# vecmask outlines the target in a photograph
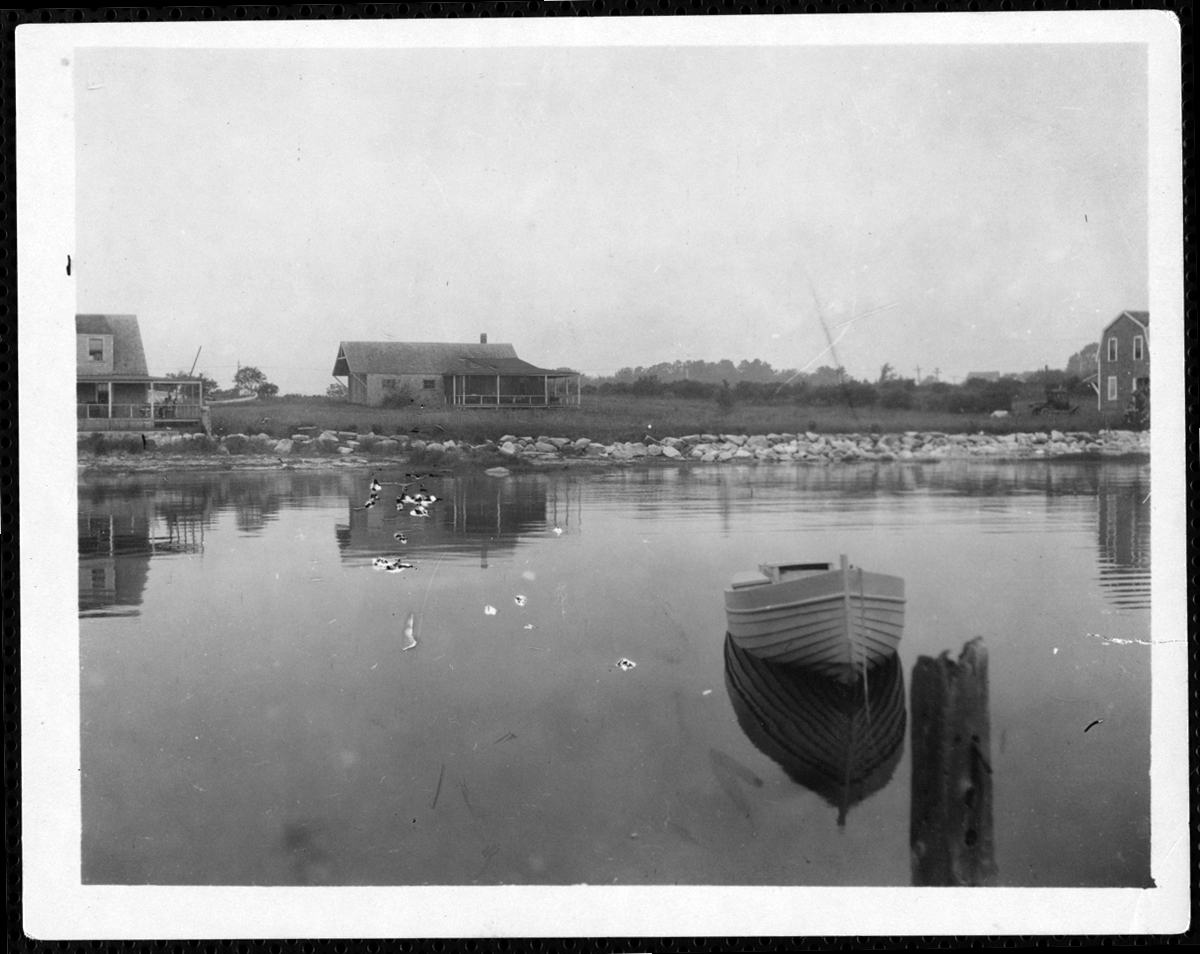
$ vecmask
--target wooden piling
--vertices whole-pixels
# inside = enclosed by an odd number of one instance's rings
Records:
[[[996,884],[997,871],[994,854],[987,653],[980,637],[966,643],[956,663],[945,652],[938,658],[919,656],[913,671],[911,694],[912,757],[912,787],[910,827],[912,882],[914,886],[980,886]]]

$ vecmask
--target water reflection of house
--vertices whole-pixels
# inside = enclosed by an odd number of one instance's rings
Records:
[[[151,553],[150,540],[152,509],[149,500],[135,500],[129,501],[113,501],[104,506],[82,509],[78,515],[79,573],[79,608],[81,615],[133,615],[136,611],[131,608],[140,605],[148,574]],[[100,613],[109,607],[122,609]]]
[[[80,494],[78,515],[79,579],[79,611],[84,616],[135,615],[141,602],[152,557],[161,554],[202,551],[209,504],[205,495],[184,488],[133,492],[93,487]]]
[[[1150,510],[1149,487],[1140,481],[1129,483],[1109,482],[1102,478],[1097,496],[1097,524],[1100,573],[1100,582],[1115,603],[1128,608],[1148,608],[1150,593]]]
[[[511,477],[501,480],[481,475],[468,475],[460,477],[428,480],[425,487],[440,498],[429,509],[430,516],[423,518],[409,516],[407,507],[399,514],[394,504],[399,488],[385,487],[377,506],[363,508],[369,493],[367,477],[356,487],[348,502],[349,522],[336,528],[338,543],[344,557],[372,556],[397,552],[401,548],[394,537],[397,532],[405,533],[408,540],[406,551],[415,553],[426,547],[441,551],[478,552],[485,565],[489,554],[515,549],[521,536],[547,530],[547,483],[541,476]]]

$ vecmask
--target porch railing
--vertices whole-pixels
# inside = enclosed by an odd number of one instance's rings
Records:
[[[158,404],[140,403],[133,404],[103,404],[77,404],[77,418],[83,420],[111,420],[144,421],[151,425],[155,422],[186,421],[199,421],[202,417],[202,404]]]
[[[578,404],[578,399],[573,395],[566,397],[558,395],[551,395],[547,398],[543,395],[504,395],[486,394],[480,395],[461,394],[454,396],[451,403],[455,405],[484,407],[489,406],[536,406],[574,404]]]

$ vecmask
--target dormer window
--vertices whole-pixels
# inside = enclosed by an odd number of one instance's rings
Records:
[[[102,338],[96,337],[90,337],[88,340],[88,356],[90,361],[104,361],[104,342]]]

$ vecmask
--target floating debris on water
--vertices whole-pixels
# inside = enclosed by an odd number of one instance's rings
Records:
[[[523,595],[517,594],[519,595],[514,596],[514,601],[517,606],[524,606],[526,603],[526,597]]]
[[[1153,645],[1153,641],[1137,639],[1106,638],[1099,634],[1090,633],[1086,635],[1099,639],[1103,645],[1138,645],[1149,646]]]
[[[630,670],[636,666],[636,663],[626,658],[620,658],[616,664],[617,668],[626,671]]]
[[[556,535],[560,535],[564,532],[562,528],[556,525],[551,531]]]
[[[399,543],[403,544],[407,544],[407,535],[401,532],[395,532],[394,537]]]
[[[416,565],[402,561],[399,557],[393,558],[375,557],[372,564],[376,570],[384,570],[390,572],[400,572],[406,569],[412,569]]]
[[[537,627],[534,624],[530,623],[531,624],[526,624],[523,628],[526,630],[533,630]]]
[[[497,609],[493,606],[489,605],[485,605],[484,609],[485,615],[493,616],[497,614]]]
[[[415,614],[410,612],[405,623],[403,631],[404,643],[402,650],[408,650],[416,647],[417,643],[414,634],[414,630]]]

